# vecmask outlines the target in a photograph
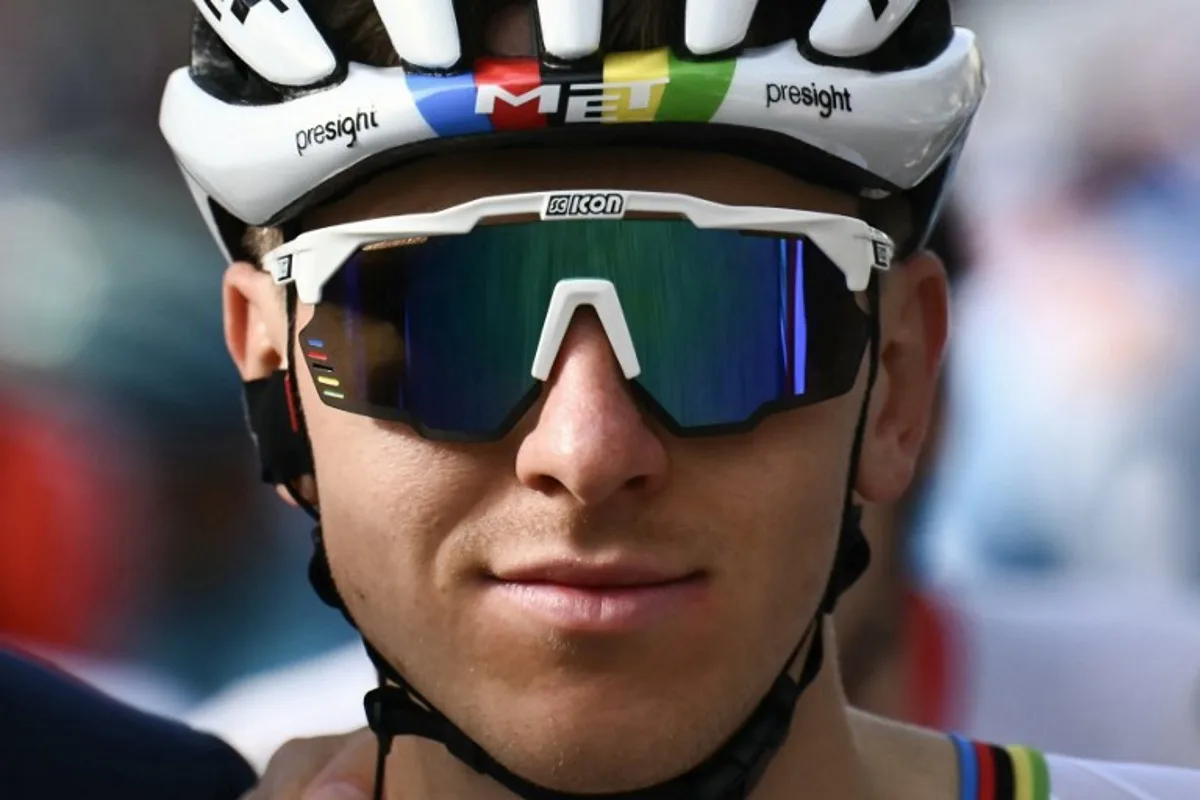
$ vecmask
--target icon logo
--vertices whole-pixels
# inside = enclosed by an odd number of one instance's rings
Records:
[[[576,192],[549,195],[543,214],[543,219],[616,218],[623,218],[625,200],[623,195],[619,193]]]

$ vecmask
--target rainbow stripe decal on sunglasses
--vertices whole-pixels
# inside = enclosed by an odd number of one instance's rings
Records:
[[[409,74],[406,81],[422,116],[438,136],[444,137],[503,131],[515,131],[577,123],[708,122],[722,106],[734,78],[736,60],[694,62],[677,59],[667,47],[652,51],[610,54],[594,71],[544,72],[537,58],[480,59],[473,73],[444,76]]]
[[[340,380],[336,375],[333,367],[328,364],[328,357],[323,351],[324,341],[316,339],[307,339],[308,349],[306,355],[310,362],[317,385],[323,395],[332,399],[339,400],[345,399]]]

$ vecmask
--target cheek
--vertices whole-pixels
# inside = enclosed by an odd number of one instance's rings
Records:
[[[841,515],[848,462],[792,456],[762,474],[755,492],[759,505],[754,512],[753,523],[759,539],[747,557],[747,570],[756,573],[744,576],[748,583],[770,588],[764,594],[767,605],[763,618],[770,619],[795,615],[806,620],[828,577]]]
[[[701,518],[717,520],[724,539],[721,565],[728,602],[721,605],[728,617],[721,627],[739,640],[728,646],[758,648],[776,667],[792,649],[815,612],[830,575],[847,485],[855,411],[838,405],[804,410],[768,419],[739,447],[740,455],[714,450],[703,463],[705,489],[696,493]]]
[[[455,449],[423,440],[409,429],[332,409],[319,402],[309,379],[301,379],[302,394],[313,451],[324,539],[334,578],[357,623],[367,632],[389,629],[402,636],[418,635],[430,626],[444,623],[436,617],[438,605],[426,601],[445,589],[451,577],[441,566],[439,556],[449,549],[451,539],[489,494],[488,459],[470,459]]]

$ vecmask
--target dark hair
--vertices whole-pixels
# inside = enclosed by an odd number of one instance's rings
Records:
[[[380,66],[395,66],[399,61],[371,0],[310,0],[307,4],[310,15],[342,56],[350,60]],[[675,20],[672,12],[677,5],[676,0],[606,0],[603,49],[610,51],[639,50],[666,45],[673,40]],[[801,31],[810,25],[821,5],[817,0],[763,0],[759,4],[751,26],[748,45],[768,44],[788,38],[788,31]],[[464,56],[469,60],[487,53],[484,41],[489,24],[497,13],[514,6],[533,5],[519,0],[456,0],[455,4]]]
[[[805,50],[811,59],[878,70],[900,69],[925,64],[942,52],[952,34],[950,0],[925,0],[883,46],[866,58],[836,59]],[[340,55],[351,60],[383,67],[399,63],[372,0],[307,0],[308,10]],[[609,52],[647,49],[669,45],[683,39],[677,0],[605,0],[602,49]],[[759,0],[744,45],[755,48],[794,39],[806,44],[807,34],[823,5],[823,0]],[[516,6],[534,6],[530,0],[455,0],[455,7],[464,57],[468,60],[488,54],[484,45],[487,28],[497,12]]]
[[[948,202],[944,208],[938,221],[931,233],[926,245],[927,249],[937,254],[943,262],[951,286],[956,285],[970,268],[973,257],[972,249],[969,243],[970,232],[960,207],[952,202]]]

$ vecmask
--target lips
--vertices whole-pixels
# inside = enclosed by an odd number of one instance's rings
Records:
[[[620,588],[660,586],[696,577],[699,573],[695,570],[679,569],[629,562],[595,563],[576,561],[556,561],[499,570],[493,576],[498,580],[511,583],[546,584],[585,588]]]
[[[581,634],[623,634],[670,624],[678,625],[683,615],[694,613],[703,606],[709,591],[707,576],[701,571],[625,560],[605,563],[561,560],[495,570],[487,593],[487,601],[507,624],[519,624]]]

